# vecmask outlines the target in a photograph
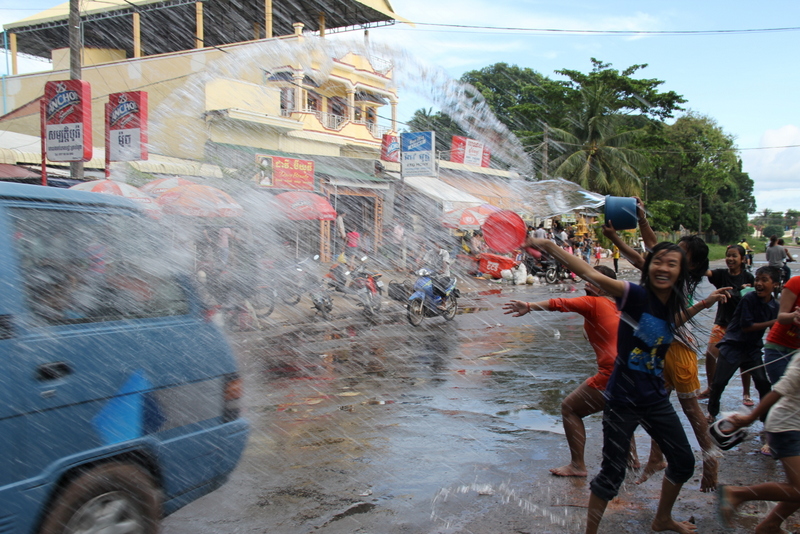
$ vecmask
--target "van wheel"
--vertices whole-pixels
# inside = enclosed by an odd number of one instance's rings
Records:
[[[150,475],[140,467],[131,464],[109,463],[91,469],[70,482],[56,498],[43,522],[39,534],[62,534],[114,532],[123,532],[135,534],[157,534],[161,512],[161,495]]]

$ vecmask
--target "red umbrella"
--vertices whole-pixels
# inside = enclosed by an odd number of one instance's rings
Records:
[[[147,183],[139,188],[140,190],[157,197],[159,196],[168,190],[175,187],[187,185],[195,185],[195,182],[176,176],[172,177],[157,179]]]
[[[317,194],[305,191],[292,191],[276,195],[275,199],[282,210],[290,220],[335,220],[337,215],[336,212],[325,197]]]
[[[128,184],[107,179],[85,182],[71,186],[70,189],[115,195],[125,197],[131,199],[143,208],[152,216],[158,217],[161,211],[159,207],[151,197],[137,188]]]
[[[476,207],[463,208],[446,212],[442,219],[444,227],[466,230],[476,230],[480,228],[491,214],[501,211],[501,209],[489,204],[483,204]]]
[[[205,185],[194,184],[175,187],[168,190],[158,197],[156,201],[162,208],[164,212],[176,215],[199,217],[237,217],[243,215],[243,208],[230,195],[219,189]]]

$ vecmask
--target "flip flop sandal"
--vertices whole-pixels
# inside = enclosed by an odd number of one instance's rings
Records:
[[[772,457],[772,453],[771,449],[768,444],[764,444],[760,449],[760,453],[763,455],[767,456]]]
[[[716,494],[717,492],[717,514],[719,522],[727,529],[731,529],[731,519],[736,515],[736,511],[731,507],[725,495],[725,485],[721,484],[717,486]]]
[[[747,406],[749,407],[754,406],[755,403],[754,402],[749,395],[745,395],[743,398],[743,405]]]

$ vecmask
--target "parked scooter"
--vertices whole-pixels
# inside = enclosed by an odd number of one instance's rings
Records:
[[[368,271],[366,267],[367,256],[363,256],[360,260],[360,265],[352,271],[348,271],[346,266],[340,263],[334,264],[327,275],[330,279],[329,286],[342,293],[356,297],[365,314],[369,318],[373,318],[381,307],[382,290],[384,283],[380,280],[381,274]]]
[[[329,319],[333,306],[333,302],[325,284],[323,283],[319,263],[319,255],[307,258],[297,263],[293,269],[300,274],[299,279],[301,284],[302,290],[308,290],[312,303],[314,309],[325,319]]]
[[[381,274],[371,272],[366,270],[366,262],[368,258],[365,256],[361,258],[361,263],[351,274],[352,280],[350,286],[357,296],[367,318],[373,318],[380,309],[381,305],[383,282],[380,280]]]
[[[448,322],[456,316],[458,308],[457,299],[461,296],[456,286],[457,279],[453,277],[445,278],[436,276],[426,269],[421,269],[418,273],[418,278],[414,284],[414,293],[408,298],[407,309],[407,318],[412,326],[419,326],[425,317],[443,316]]]
[[[545,268],[544,273],[544,278],[547,283],[552,284],[564,280],[574,280],[575,276],[572,272],[555,259],[549,259],[541,261]]]

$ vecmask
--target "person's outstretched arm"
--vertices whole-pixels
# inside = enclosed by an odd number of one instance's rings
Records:
[[[526,242],[526,246],[536,248],[552,256],[558,261],[569,268],[572,272],[584,279],[590,281],[613,297],[620,297],[624,294],[625,288],[625,282],[604,276],[583,260],[566,252],[554,243],[544,239],[529,238]]]
[[[622,240],[613,225],[613,221],[607,220],[602,228],[603,234],[606,237],[615,244],[620,251],[620,254],[635,267],[640,270],[643,268],[645,261],[641,254],[640,254],[630,246]]]
[[[640,232],[647,251],[652,250],[658,242],[657,236],[650,226],[646,216],[646,212],[643,203],[639,197],[635,197],[637,202],[637,215]]]
[[[549,300],[534,302],[529,302],[514,300],[511,301],[503,305],[504,314],[513,314],[512,317],[520,317],[532,311],[552,311],[549,305]]]

